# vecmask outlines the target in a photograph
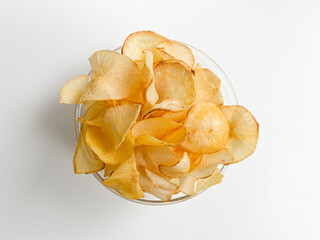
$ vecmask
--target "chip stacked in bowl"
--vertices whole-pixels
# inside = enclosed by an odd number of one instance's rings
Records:
[[[86,111],[78,120],[83,124],[74,157],[74,172],[85,174],[98,172],[104,169],[104,185],[115,190],[125,197],[131,199],[143,198],[145,193],[149,193],[164,201],[169,201],[173,195],[182,192],[190,196],[222,181],[223,176],[218,167],[221,164],[227,165],[239,162],[251,155],[256,147],[259,127],[255,119],[247,109],[238,105],[224,106],[220,86],[220,79],[208,69],[204,69],[199,63],[196,64],[192,51],[186,46],[150,31],[139,31],[128,36],[122,47],[122,54],[106,50],[96,52],[89,59],[92,69],[91,78],[87,75],[81,75],[67,82],[62,88],[60,94],[60,103],[75,104],[83,104]]]

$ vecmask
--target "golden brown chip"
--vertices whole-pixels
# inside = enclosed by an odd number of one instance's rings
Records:
[[[124,105],[111,108],[108,108],[105,112],[103,119],[102,128],[102,132],[111,140],[114,147],[118,148],[125,138],[127,134],[133,125],[136,121],[140,111],[141,106],[137,104],[132,104],[128,105]]]
[[[202,155],[197,153],[192,153],[188,152],[188,156],[190,160],[190,168],[189,172],[191,172],[201,163],[202,159]]]
[[[200,178],[205,178],[211,176],[212,174],[218,166],[220,164],[225,164],[233,161],[233,157],[231,153],[227,150],[223,149],[219,151],[214,153],[208,154],[203,154],[201,158],[201,163],[189,174],[199,179]]]
[[[157,48],[162,50],[170,56],[178,60],[184,61],[186,63],[190,66],[192,67],[194,65],[195,61],[192,51],[186,46],[182,44],[175,41],[165,41],[167,42],[163,42],[157,45]]]
[[[164,137],[166,135],[180,127],[181,127],[181,124],[179,124],[173,121],[163,118],[159,117],[161,118],[153,118],[145,119],[136,123],[133,127],[131,131],[134,139],[141,135],[146,134],[147,134],[156,138],[160,139]]]
[[[103,180],[103,184],[108,187],[112,188],[118,192],[123,196],[130,199],[136,199],[143,198],[144,194],[139,184],[139,173],[138,173],[135,160],[134,155],[132,155],[119,166],[107,179]]]
[[[159,168],[160,172],[161,172],[165,175],[172,178],[176,178],[180,177],[185,174],[189,172],[190,166],[190,161],[186,152],[185,152],[179,162],[172,166],[166,166],[160,165]]]
[[[92,151],[86,144],[86,140],[87,126],[83,125],[81,129],[81,130],[77,147],[75,153],[73,161],[74,167],[74,172],[77,174],[86,174],[100,171],[104,168],[104,164]]]
[[[154,108],[165,109],[176,111],[188,109],[193,103],[195,99],[196,93],[195,78],[193,70],[181,62],[176,60],[167,60],[161,62],[157,64],[154,70],[155,81],[155,85],[159,98],[158,102],[155,104]]]
[[[122,54],[126,55],[127,56],[133,60],[144,60],[145,58],[143,51],[145,50],[149,50],[153,52],[154,56],[154,62],[156,62],[163,59],[160,50],[159,50],[155,47],[160,43],[167,40],[168,39],[158,34],[151,31],[140,31],[138,32],[132,33],[132,34],[128,36],[123,45],[122,50]]]
[[[194,193],[195,184],[197,179],[194,177],[188,174],[180,177],[180,179],[179,190],[188,195],[193,195]]]
[[[104,173],[104,177],[107,177],[111,175],[119,166],[119,165],[120,164],[116,165],[105,164]]]
[[[141,88],[143,83],[142,75],[137,65],[129,58],[121,54],[114,52],[106,50],[95,52],[89,59],[92,69],[92,75],[91,80],[88,84],[85,92],[81,98],[81,103],[89,100],[115,100],[125,98],[132,96],[138,92]]]
[[[223,175],[222,174],[218,168],[216,168],[216,169],[210,177],[204,179],[200,179],[197,181],[197,185],[196,188],[195,193],[197,193],[206,189],[221,182],[222,182]]]
[[[89,77],[88,75],[80,75],[75,78],[69,81],[61,88],[60,93],[60,103],[73,104],[75,104],[80,103],[80,99],[81,97],[84,93],[86,89],[88,83]]]
[[[86,112],[96,101],[86,101],[88,102],[84,102],[83,105],[85,109]]]
[[[199,103],[193,106],[189,112],[184,124],[185,129],[186,128],[187,132],[186,136],[184,140],[181,144],[182,147],[191,152],[198,153],[212,153],[220,150],[225,147],[228,140],[229,130],[229,126],[227,120],[224,116],[220,109],[214,104],[210,102],[202,102],[204,103]]]
[[[252,154],[255,150],[258,138],[259,130],[259,126],[252,114],[245,108],[242,106],[235,105],[231,106],[224,106],[220,108],[228,121],[230,130],[229,133],[229,139],[226,145],[226,149],[234,156],[234,160],[225,164],[236,163],[244,159]]]
[[[109,137],[103,134],[101,128],[93,126],[88,125],[87,129],[86,142],[87,144],[93,151],[104,163],[114,165],[120,164],[127,159],[133,154],[134,148],[134,144],[132,136],[129,134],[126,136],[125,141],[121,144],[119,148],[115,149]]]
[[[196,103],[197,102],[210,101],[217,105],[223,105],[223,98],[220,89],[220,81],[210,70],[206,69],[202,69],[200,64],[198,64],[194,67],[197,83]]]

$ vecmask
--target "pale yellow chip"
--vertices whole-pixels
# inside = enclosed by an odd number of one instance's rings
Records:
[[[202,159],[202,154],[187,152],[189,153],[187,153],[190,160],[190,168],[189,172],[191,172],[201,163]]]
[[[195,186],[197,179],[194,177],[188,174],[180,177],[179,186],[180,191],[188,195],[193,195],[194,193]]]
[[[169,178],[166,178],[157,174],[153,172],[147,168],[145,168],[146,174],[151,181],[155,186],[160,188],[165,189],[172,191],[176,191],[176,190],[178,187],[179,186],[171,182]]]
[[[73,161],[74,167],[74,172],[77,174],[86,174],[90,173],[97,172],[103,169],[105,164],[98,158],[86,144],[86,140],[87,126],[83,125],[81,129],[81,130],[77,147],[75,153]]]
[[[141,106],[137,104],[129,104],[106,109],[103,119],[102,126],[102,131],[111,141],[114,147],[118,148],[125,138],[127,134],[133,125],[136,121],[140,111]]]
[[[195,60],[192,52],[191,49],[184,45],[175,41],[165,41],[167,42],[163,42],[157,45],[157,48],[162,50],[170,56],[178,60],[184,61],[186,63],[190,66],[192,67],[195,63]]]
[[[223,98],[220,89],[220,81],[210,70],[206,69],[202,69],[201,65],[197,64],[194,69],[197,82],[197,89],[196,98],[195,102],[199,102],[208,101],[212,102],[217,105],[223,105]]]
[[[137,65],[129,58],[121,54],[111,51],[105,50],[95,52],[89,59],[92,69],[92,73],[91,80],[88,84],[85,92],[81,98],[81,102],[93,100],[115,100],[125,98],[132,96],[138,92],[141,88],[143,83],[142,75]]]
[[[234,160],[225,164],[236,163],[242,160],[251,155],[254,151],[256,147],[257,142],[259,133],[259,126],[252,114],[245,108],[242,106],[235,105],[231,106],[224,106],[220,108],[228,121],[230,130],[229,135],[229,139],[226,145],[226,149],[234,156]]]
[[[182,176],[183,175],[188,173],[190,168],[190,161],[186,152],[185,152],[179,162],[172,166],[166,166],[160,165],[159,168],[160,172],[167,176],[171,178],[178,178]]]
[[[154,108],[165,109],[176,111],[188,109],[193,103],[195,99],[196,95],[195,75],[192,69],[188,67],[183,63],[177,60],[167,60],[161,62],[157,64],[154,70],[155,82],[155,87],[159,97],[159,101],[155,104]]]
[[[146,134],[147,134],[154,137],[158,139],[162,138],[173,131],[181,127],[181,124],[175,122],[165,118],[159,117],[161,118],[153,118],[145,119],[136,123],[131,130],[133,138],[136,138],[141,135]]]
[[[120,164],[117,165],[105,164],[104,172],[104,176],[105,178],[109,176],[118,168]]]
[[[143,51],[145,50],[149,50],[153,52],[154,56],[154,62],[156,62],[163,59],[161,52],[156,47],[159,43],[163,42],[168,40],[168,39],[158,34],[151,31],[141,31],[133,33],[132,34],[128,36],[123,45],[122,50],[122,54],[126,55],[127,56],[133,60],[144,60],[145,58]]]
[[[222,182],[223,175],[217,167],[216,169],[210,177],[203,179],[201,179],[197,180],[197,184],[196,188],[195,193],[197,193],[206,189],[221,182]]]
[[[202,158],[200,164],[191,172],[189,174],[199,179],[200,178],[205,178],[211,176],[212,174],[218,166],[220,164],[225,164],[233,161],[233,157],[231,153],[227,150],[223,149],[219,151],[214,153],[208,154],[203,154],[201,158]]]
[[[125,141],[121,144],[119,148],[115,149],[109,137],[103,134],[101,128],[93,126],[88,125],[86,139],[87,144],[93,151],[104,163],[114,165],[120,164],[127,159],[133,154],[134,150],[134,144],[132,136],[129,134],[126,136]]]
[[[184,110],[176,112],[168,111],[170,112],[166,112],[161,116],[171,120],[176,122],[180,122],[184,120],[186,117],[188,113],[188,110]]]
[[[88,83],[89,77],[88,75],[80,75],[66,83],[61,89],[60,92],[60,103],[73,104],[75,104],[80,103],[80,99],[84,93],[86,89]]]
[[[139,173],[139,182],[142,189],[142,190],[155,196],[165,202],[169,201],[174,193],[176,193],[174,191],[158,187],[155,186],[146,174],[145,171],[146,170],[142,167],[138,167]]]
[[[140,71],[142,72],[142,70],[145,64],[145,61],[143,60],[135,60],[134,62],[136,63]]]
[[[184,127],[187,129],[187,134],[184,140],[181,144],[181,146],[190,152],[199,153],[212,153],[220,150],[225,147],[228,140],[229,130],[229,126],[227,120],[219,108],[214,104],[210,102],[202,102],[204,103],[199,103],[193,106],[189,112],[187,117],[184,123]]]
[[[139,184],[139,173],[138,173],[135,160],[134,155],[132,155],[119,166],[107,179],[103,180],[103,184],[108,187],[113,189],[120,193],[123,196],[130,199],[136,199],[143,198],[144,194]]]
[[[142,71],[146,86],[146,101],[151,105],[153,105],[158,101],[159,97],[157,92],[155,88],[154,76],[153,67],[153,54],[151,51],[145,50],[147,51],[144,51],[146,58],[146,63]]]
[[[105,113],[105,111],[114,103],[107,101],[96,101],[88,108],[83,117],[84,118],[79,118],[78,121],[83,123],[91,125],[100,127],[102,126],[103,116]]]

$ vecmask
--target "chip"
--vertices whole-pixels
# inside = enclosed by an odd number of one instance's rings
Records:
[[[190,108],[193,103],[195,99],[196,93],[195,79],[194,72],[184,64],[182,62],[175,60],[167,60],[161,62],[157,64],[154,70],[155,82],[155,86],[159,97],[158,101],[153,108],[166,109],[174,111],[184,110]]]
[[[86,101],[88,102],[84,102],[83,105],[86,111],[96,102],[94,101]]]
[[[216,75],[207,69],[202,69],[200,64],[197,64],[194,69],[197,82],[197,87],[196,102],[210,101],[217,105],[222,105],[223,103],[223,98],[220,89],[220,81],[216,76]]]
[[[184,61],[186,63],[190,66],[192,67],[195,63],[195,60],[192,51],[186,46],[182,44],[175,41],[166,41],[157,45],[157,48],[162,50],[167,54],[175,59]]]
[[[102,127],[102,131],[111,141],[115,148],[118,148],[125,138],[127,134],[133,125],[136,121],[140,111],[141,106],[137,104],[126,104],[128,105],[123,105],[107,109],[104,115],[103,120]]]
[[[134,155],[132,155],[119,166],[107,179],[103,180],[103,184],[108,187],[113,189],[120,193],[123,196],[130,199],[136,199],[143,198],[144,194],[139,184],[139,173],[138,173],[135,160]]]
[[[145,50],[147,51],[144,51],[146,58],[146,63],[142,71],[146,86],[146,101],[152,106],[158,101],[159,97],[157,92],[155,88],[154,76],[153,67],[153,55],[151,51]]]
[[[161,118],[153,118],[145,119],[136,123],[131,130],[133,138],[136,138],[141,135],[146,134],[147,134],[156,138],[159,139],[163,138],[163,137],[180,127],[181,127],[181,124],[175,122],[167,119],[165,118],[159,117]]]
[[[129,58],[121,54],[114,52],[106,50],[95,52],[89,59],[92,69],[92,75],[91,80],[88,84],[85,92],[81,98],[81,103],[89,100],[113,100],[120,99],[132,96],[138,92],[142,88],[143,81],[141,73],[137,65]]]
[[[190,168],[190,161],[186,152],[185,151],[182,157],[179,162],[172,166],[168,166],[160,165],[159,168],[160,172],[161,172],[165,175],[171,178],[178,178],[182,176],[183,175],[188,173]]]
[[[225,147],[228,140],[229,130],[229,126],[227,120],[219,108],[214,104],[210,102],[204,102],[194,105],[189,112],[187,117],[184,123],[184,127],[186,128],[187,132],[186,136],[184,140],[181,144],[182,147],[191,152],[198,153],[212,153],[220,150]]]
[[[140,71],[142,72],[142,70],[145,64],[145,61],[143,60],[135,60],[134,62],[136,63]]]
[[[119,163],[118,165],[105,164],[104,173],[104,177],[106,177],[110,176],[113,172],[114,171],[119,167]]]
[[[147,168],[145,168],[146,174],[153,184],[155,186],[164,189],[172,191],[176,191],[176,190],[178,187],[179,186],[171,182],[169,178],[166,178],[157,174],[153,172]]]
[[[81,75],[69,81],[61,88],[60,93],[60,99],[59,103],[74,104],[80,103],[80,99],[81,97],[84,93],[86,89],[88,83],[89,77],[88,75]]]
[[[103,116],[105,112],[109,107],[113,106],[113,102],[105,101],[97,101],[92,104],[85,113],[83,117],[84,118],[79,118],[78,121],[83,123],[95,126],[101,127],[102,125],[103,120]]]
[[[197,180],[197,179],[189,174],[188,174],[180,177],[179,186],[180,191],[188,195],[193,195],[194,193],[195,184]]]
[[[197,184],[196,188],[195,193],[197,193],[206,189],[221,182],[222,182],[223,175],[222,174],[218,168],[216,168],[212,175],[210,177],[203,179],[201,179],[197,180]]]
[[[86,140],[87,126],[83,125],[81,129],[81,130],[77,147],[75,153],[73,161],[74,167],[74,172],[77,174],[86,174],[90,173],[97,172],[103,169],[105,164],[98,158],[86,144]]]
[[[154,55],[154,62],[156,62],[160,60],[163,60],[161,52],[156,47],[159,43],[163,42],[168,40],[168,39],[158,34],[151,31],[141,31],[133,33],[132,34],[128,36],[123,45],[122,50],[122,54],[126,55],[127,56],[133,60],[144,60],[145,56],[143,52],[145,50],[150,50]]]
[[[252,114],[245,108],[242,106],[234,105],[232,106],[225,106],[221,107],[221,110],[227,119],[229,124],[230,131],[229,132],[229,139],[226,145],[226,149],[234,156],[234,160],[225,164],[236,163],[251,155],[254,151],[256,147],[257,142],[259,133],[259,126]]]
[[[205,178],[211,176],[212,174],[218,166],[220,164],[226,164],[233,161],[233,156],[228,150],[224,149],[214,153],[208,154],[202,154],[200,164],[189,174],[199,179],[200,178]]]
[[[120,164],[131,156],[134,152],[134,144],[132,136],[129,134],[126,136],[125,141],[121,144],[119,148],[115,149],[113,144],[109,137],[105,135],[99,127],[91,126],[88,125],[87,129],[86,142],[87,144],[93,151],[104,163],[114,165]]]

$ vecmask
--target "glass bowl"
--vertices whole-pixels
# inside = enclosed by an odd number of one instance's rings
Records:
[[[218,76],[221,81],[221,90],[223,97],[224,101],[224,105],[237,105],[238,101],[232,85],[228,78],[222,69],[207,55],[203,52],[198,49],[187,44],[183,43],[189,47],[193,52],[195,59],[196,63],[200,63],[203,68],[207,68],[214,72]],[[145,198],[136,200],[128,199],[122,196],[117,192],[113,189],[109,188],[102,184],[104,172],[102,171],[92,174],[101,184],[115,194],[123,198],[136,203],[148,205],[165,205],[183,202],[196,196],[203,192],[203,191],[193,195],[188,195],[181,193],[172,196],[171,200],[167,202],[163,202],[150,194],[145,193]],[[84,108],[82,104],[77,104],[75,108],[74,115],[74,129],[76,141],[78,141],[79,135],[81,128],[81,123],[76,120],[84,115]],[[218,166],[222,173],[226,171],[227,165],[222,165],[222,164]],[[116,52],[121,52],[122,45],[114,50]]]

